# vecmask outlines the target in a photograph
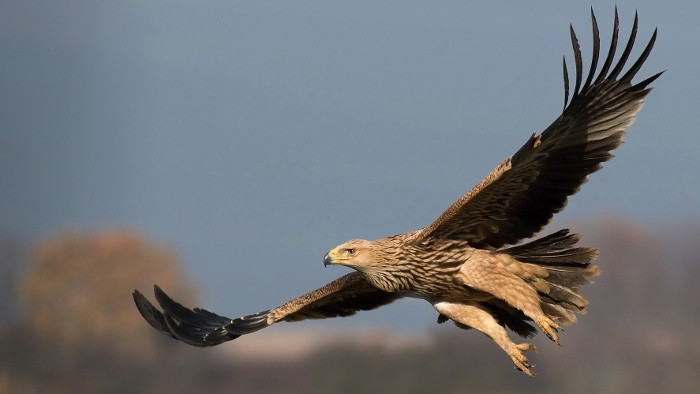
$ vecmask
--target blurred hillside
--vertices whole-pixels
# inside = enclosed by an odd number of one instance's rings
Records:
[[[195,288],[182,277],[177,255],[171,247],[153,243],[141,234],[123,230],[61,234],[39,242],[29,251],[10,239],[2,242],[0,261],[4,284],[0,296],[0,392],[38,393],[51,392],[195,392],[364,392],[453,393],[469,391],[486,392],[693,392],[700,384],[700,288],[700,268],[695,257],[700,253],[700,225],[691,223],[661,232],[615,219],[581,224],[574,229],[584,234],[583,243],[601,248],[602,276],[583,290],[591,302],[590,313],[561,335],[563,348],[552,344],[541,335],[534,339],[540,353],[529,355],[539,376],[532,380],[514,370],[509,359],[485,336],[444,324],[418,336],[396,335],[390,328],[337,331],[307,330],[283,324],[213,349],[197,349],[184,345],[154,331],[141,319],[131,301],[132,288],[147,290],[156,282],[188,305],[198,305]]]

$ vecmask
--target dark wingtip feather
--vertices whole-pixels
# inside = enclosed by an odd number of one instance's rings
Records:
[[[664,70],[634,85],[635,90],[636,89],[641,90],[645,88],[659,77],[668,70]]]
[[[569,94],[569,79],[565,55],[563,58],[563,67],[564,89],[564,95],[565,97],[564,108],[566,108],[568,104]]]
[[[574,55],[576,76],[574,92],[572,98],[578,95],[580,89],[582,78],[582,56],[579,43],[572,25],[570,23],[570,34]]]
[[[158,286],[156,284],[154,287],[154,292],[156,299],[160,305],[163,309],[166,315],[171,315],[179,320],[188,321],[196,320],[196,316],[195,312],[183,306],[172,299]]]
[[[591,17],[592,29],[593,47],[593,51],[591,60],[591,64],[587,78],[584,84],[584,89],[586,89],[591,83],[594,76],[599,58],[600,46],[600,40],[599,29],[597,21],[592,6],[591,9]]]
[[[634,77],[648,57],[655,43],[657,36],[657,29],[655,29],[650,40],[640,56],[634,64],[630,68],[619,80],[626,82],[630,82]]]
[[[223,327],[232,322],[229,318],[221,316],[200,308],[189,309],[170,298],[161,288],[155,285],[154,292],[156,299],[164,311],[160,311],[143,296],[139,291],[135,290],[133,295],[137,308],[146,321],[152,326],[163,333],[188,344],[200,347],[213,346],[239,337],[228,332]]]
[[[613,61],[615,52],[617,47],[619,32],[619,19],[617,7],[615,7],[614,18],[614,23],[612,36],[611,43],[606,59],[594,83],[598,83],[604,79]]]
[[[164,334],[174,337],[169,331],[163,314],[148,301],[144,295],[135,289],[132,295],[137,308],[144,319],[153,327]]]
[[[186,329],[184,323],[183,325],[180,321],[179,325],[170,314],[165,314],[165,320],[169,330],[172,335],[177,339],[183,342],[193,346],[200,347],[204,347],[210,346],[212,345],[204,341],[202,335],[198,331],[190,329]]]
[[[635,42],[638,29],[638,15],[636,11],[632,29],[630,33],[630,36],[623,52],[618,62],[607,78],[613,79],[617,78],[617,77],[623,68],[631,52]]]

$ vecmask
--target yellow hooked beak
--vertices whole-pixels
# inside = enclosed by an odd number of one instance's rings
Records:
[[[339,259],[338,257],[338,253],[337,249],[332,249],[325,255],[323,260],[324,266],[325,266],[333,264],[337,264]]]

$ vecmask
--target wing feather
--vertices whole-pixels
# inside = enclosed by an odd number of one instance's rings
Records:
[[[283,320],[290,322],[311,319],[318,319],[350,316],[361,310],[370,310],[387,304],[403,296],[396,293],[385,292],[374,287],[358,272],[352,272],[316,290],[288,302],[270,312],[270,319],[271,323]]]
[[[599,55],[600,51],[600,43],[599,30],[596,18],[592,8],[591,9],[592,30],[593,48],[592,59],[590,67],[587,78],[583,86],[589,86],[595,73],[598,62]]]
[[[616,9],[611,45],[598,77],[592,82],[598,62],[600,42],[597,21],[591,9],[593,37],[593,57],[585,82],[581,86],[583,65],[579,44],[573,27],[570,31],[576,69],[574,91],[569,103],[569,79],[565,60],[564,65],[565,110],[541,135],[533,135],[514,155],[503,162],[482,181],[454,203],[433,223],[418,233],[409,242],[426,242],[432,239],[462,239],[479,248],[498,248],[532,236],[543,228],[555,214],[563,209],[569,196],[577,192],[590,174],[601,168],[602,163],[614,157],[611,151],[622,145],[626,127],[632,125],[636,114],[642,107],[644,98],[651,89],[647,86],[662,74],[657,74],[637,84],[630,83],[652,51],[656,38],[656,30],[640,56],[623,76],[617,79],[626,64],[634,44],[638,28],[638,17],[636,13],[630,36],[620,58],[610,72],[618,41],[619,19]]]
[[[617,7],[615,7],[614,15],[614,19],[613,34],[611,40],[611,44],[603,66],[600,71],[595,83],[596,84],[600,83],[606,76],[613,61],[614,57],[617,47],[619,32],[619,19]]]
[[[137,308],[146,321],[155,328],[165,334],[188,344],[201,347],[213,346],[261,329],[280,321],[290,322],[303,320],[350,316],[361,310],[371,310],[391,302],[401,297],[401,295],[382,291],[372,286],[357,271],[337,279],[318,289],[290,301],[277,308],[234,319],[218,315],[201,308],[190,309],[173,300],[158,286],[154,286],[154,292],[161,311],[152,304],[137,290],[132,294]]]

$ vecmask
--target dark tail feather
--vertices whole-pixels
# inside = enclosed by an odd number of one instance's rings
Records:
[[[579,293],[579,287],[592,282],[588,278],[601,274],[598,267],[590,264],[597,258],[599,253],[595,248],[585,247],[574,247],[581,237],[577,234],[569,234],[568,228],[525,244],[502,250],[521,262],[535,264],[541,266],[547,270],[548,276],[544,279],[547,284],[546,289],[538,287],[543,311],[552,318],[559,320],[565,324],[574,324],[577,320],[575,313],[585,314],[588,301]]]

